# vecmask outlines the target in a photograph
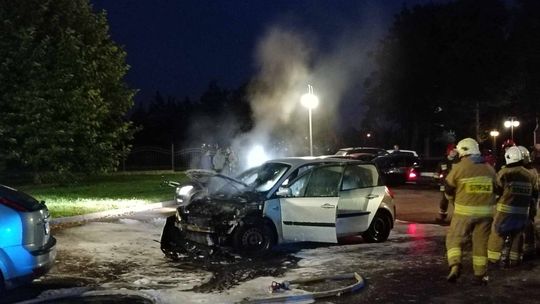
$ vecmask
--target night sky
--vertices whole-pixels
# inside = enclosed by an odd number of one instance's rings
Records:
[[[383,34],[405,2],[410,8],[412,4],[430,2],[421,0],[397,1],[368,0],[364,1],[308,0],[239,1],[177,0],[90,0],[95,10],[106,10],[112,39],[127,51],[127,61],[131,68],[126,79],[130,87],[140,90],[135,100],[139,102],[149,101],[157,90],[166,96],[174,96],[181,99],[187,96],[196,101],[214,79],[221,87],[235,89],[257,73],[254,61],[254,50],[266,31],[276,24],[309,33],[309,37],[321,52],[333,44],[336,37],[354,31],[365,38],[362,48],[365,54]],[[359,78],[365,77],[370,68],[367,63],[363,74]]]

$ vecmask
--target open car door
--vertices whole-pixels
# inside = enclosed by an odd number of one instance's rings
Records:
[[[290,184],[289,189],[289,197],[284,198],[280,198],[283,238],[287,242],[299,242],[304,241],[337,243],[336,224],[336,214],[339,197],[338,198],[343,170],[343,166],[337,165],[326,165],[314,168],[306,172]]]
[[[374,217],[385,195],[385,187],[381,182],[375,165],[371,164],[351,164],[346,167],[343,176],[340,192],[339,203],[337,213],[336,229],[338,236],[344,236],[356,234],[366,231]]]

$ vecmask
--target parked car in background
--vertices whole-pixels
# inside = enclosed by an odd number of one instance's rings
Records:
[[[411,153],[406,153],[395,152],[374,158],[373,161],[376,164],[380,171],[386,184],[392,186],[401,185],[407,183],[416,183],[422,179],[422,168],[420,158]],[[430,177],[432,180],[432,173]]]
[[[371,160],[375,157],[388,154],[386,150],[382,148],[372,147],[350,147],[346,148],[342,148],[338,150],[335,154],[337,156],[347,156],[352,159],[361,160],[368,161],[366,160]]]
[[[385,150],[389,153],[387,154],[397,153],[406,154],[410,154],[416,157],[419,157],[418,153],[416,151],[412,150],[404,150],[400,149],[398,150]]]
[[[337,243],[340,237],[361,234],[366,241],[377,242],[385,241],[394,225],[395,209],[391,193],[384,185],[374,164],[340,158],[324,157],[299,157],[272,160],[242,173],[235,179],[209,171],[191,170],[186,173],[192,181],[177,186],[177,200],[180,204],[175,215],[168,218],[162,234],[161,249],[167,256],[174,257],[189,250],[199,254],[210,254],[217,248],[229,247],[240,253],[257,254],[269,251],[275,244],[294,242],[316,242]]]
[[[56,239],[51,235],[49,223],[50,216],[45,204],[26,194],[4,185],[0,185],[0,292],[28,283],[46,273],[53,265],[56,255]]]

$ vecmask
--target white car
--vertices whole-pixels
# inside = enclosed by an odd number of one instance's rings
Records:
[[[187,172],[191,182],[178,185],[176,192],[179,205],[175,216],[169,217],[162,233],[161,247],[165,254],[173,257],[178,253],[185,253],[186,248],[211,252],[217,247],[232,247],[241,253],[261,253],[270,249],[276,244],[292,242],[316,242],[337,243],[340,237],[360,234],[369,242],[385,242],[394,225],[395,209],[392,196],[381,180],[378,170],[373,163],[326,157],[272,159],[258,167],[247,170],[234,179],[210,171],[192,170]]]

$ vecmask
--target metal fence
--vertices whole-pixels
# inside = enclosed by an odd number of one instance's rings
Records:
[[[191,148],[176,150],[173,144],[170,149],[159,147],[144,146],[133,148],[128,156],[122,161],[120,170],[125,171],[152,170],[183,170],[201,167],[200,166],[201,158],[206,151],[200,148]]]

